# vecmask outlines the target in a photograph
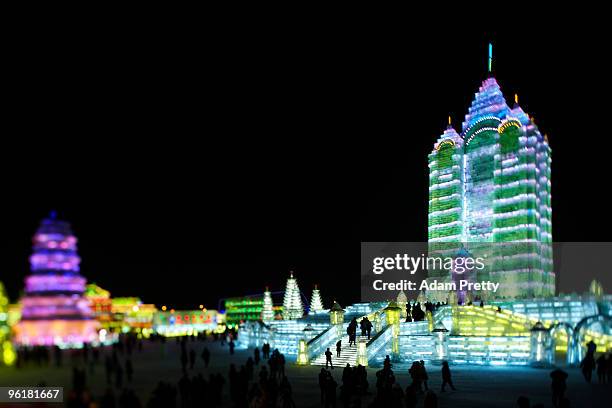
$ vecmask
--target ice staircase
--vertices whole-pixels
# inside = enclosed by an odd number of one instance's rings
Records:
[[[342,344],[341,356],[337,358],[336,345],[335,341],[329,348],[332,353],[332,362],[335,367],[345,367],[347,363],[352,366],[356,366],[357,356],[357,345],[362,337],[367,340],[367,336],[357,336],[357,344],[353,345],[349,347],[349,338],[347,334],[341,338]],[[325,352],[324,352],[311,361],[311,365],[325,366],[326,360]]]

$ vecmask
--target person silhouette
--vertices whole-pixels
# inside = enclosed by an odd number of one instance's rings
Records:
[[[325,368],[321,368],[321,370],[318,376],[318,382],[320,390],[321,398],[322,405],[325,401],[326,383],[327,379],[327,375],[328,373]]]
[[[428,385],[427,383],[428,379],[428,375],[426,370],[424,361],[422,360],[419,361],[420,365],[420,376],[425,390],[427,391],[428,389]]]
[[[134,372],[132,363],[130,359],[126,359],[125,365],[125,369],[128,383],[132,383],[133,373]]]
[[[115,384],[118,389],[121,389],[123,386],[123,368],[120,366],[122,365],[117,365],[117,367],[115,369],[115,373],[116,377],[115,380]]]
[[[206,368],[208,367],[210,360],[210,353],[207,347],[204,347],[203,352],[202,350],[201,358],[203,359],[205,367]]]
[[[424,402],[424,408],[438,408],[438,401],[437,396],[433,391],[429,390],[425,395]]]
[[[593,357],[593,355],[588,352],[587,353],[587,354],[580,364],[580,367],[584,377],[587,382],[590,383],[591,381],[592,376],[592,372],[595,367],[595,361]]]
[[[612,354],[609,354],[607,360],[606,364],[607,368],[607,374],[606,372],[607,381],[608,383],[612,382]]]
[[[357,319],[358,318],[354,317],[349,324],[347,328],[347,333],[349,337],[349,347],[355,344],[357,328],[358,324]]]
[[[415,361],[414,361],[408,371],[412,380],[412,385],[414,388],[416,393],[417,392],[422,393],[422,386],[421,367],[419,362]]]
[[[336,407],[336,400],[337,398],[336,393],[337,383],[329,372],[326,380],[326,384],[325,395],[326,395],[325,402],[325,407]]]
[[[189,359],[190,369],[193,370],[196,360],[196,353],[194,349],[190,349],[189,354]]]
[[[254,352],[254,359],[255,365],[258,365],[260,360],[260,352],[259,348],[255,347]]]
[[[552,390],[552,402],[554,407],[559,407],[561,401],[564,397],[565,392],[567,387],[566,385],[566,381],[568,374],[562,370],[556,369],[549,374],[552,380],[551,388]]]
[[[337,357],[340,358],[341,354],[342,347],[341,340],[338,340],[337,344],[336,342],[336,347]]]
[[[333,368],[332,357],[332,353],[328,347],[325,353],[326,359],[326,363],[325,368],[329,367],[328,366],[328,363],[331,367],[332,370]]]
[[[188,357],[186,352],[187,351],[183,350],[181,352],[180,362],[181,360],[182,371],[185,372],[187,368],[188,361]]]
[[[365,317],[366,323],[365,322],[366,328],[366,332],[368,340],[369,340],[371,336],[371,332],[373,327],[373,325],[367,317]]]
[[[411,305],[408,303],[407,302],[406,309],[406,318],[405,322],[412,322]]]
[[[445,385],[449,385],[450,386],[452,390],[456,390],[452,382],[451,376],[451,372],[447,361],[442,362],[442,379],[441,392],[445,392]]]
[[[389,355],[386,355],[384,360],[383,363],[383,369],[386,371],[390,371],[392,367],[391,361]]]
[[[416,408],[418,403],[417,390],[416,386],[413,382],[412,384],[408,385],[405,392],[405,404],[406,408]]]
[[[604,354],[601,354],[597,359],[596,361],[598,381],[600,384],[604,384],[606,382],[607,366],[607,362]]]

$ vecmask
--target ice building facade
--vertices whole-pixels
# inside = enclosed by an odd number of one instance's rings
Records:
[[[90,302],[84,295],[86,279],[80,275],[80,258],[77,252],[77,239],[73,234],[69,223],[58,219],[53,212],[50,217],[43,220],[33,239],[33,253],[30,259],[31,273],[25,280],[25,294],[21,301],[23,306],[21,320],[15,327],[15,339],[18,344],[26,346],[41,345],[57,345],[61,347],[78,347],[98,340],[98,322],[94,317]]]
[[[546,136],[542,135],[533,120],[518,104],[517,98],[512,108],[508,105],[495,78],[490,77],[483,82],[468,111],[459,134],[450,124],[437,141],[429,157],[429,179],[428,236],[431,251],[457,251],[465,245],[474,256],[486,255],[487,265],[483,270],[477,271],[476,280],[488,280],[500,283],[500,289],[493,297],[505,299],[553,296],[555,292],[555,279],[552,260],[551,160],[551,150]],[[453,278],[448,270],[429,270],[429,278],[450,282]]]

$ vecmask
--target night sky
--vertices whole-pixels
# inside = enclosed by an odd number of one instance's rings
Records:
[[[610,79],[599,51],[607,40],[590,32],[538,32],[454,34],[438,39],[401,30],[384,30],[362,34],[270,29],[241,31],[239,27],[227,26],[209,35],[195,37],[186,31],[153,35],[134,30],[102,32],[85,37],[68,33],[60,39],[40,38],[12,49],[4,98],[8,102],[1,153],[3,221],[0,236],[0,276],[15,301],[28,271],[31,240],[41,218],[53,209],[72,224],[79,241],[83,275],[119,296],[139,296],[146,302],[178,308],[216,307],[218,298],[263,292],[265,284],[280,291],[292,269],[308,298],[313,284],[318,283],[328,307],[333,297],[345,305],[359,300],[359,254],[361,241],[426,241],[428,178],[427,157],[451,114],[457,129],[486,72],[487,42],[494,41],[494,73],[509,102],[517,92],[522,106],[549,137],[553,153],[553,236],[555,241],[609,241],[594,200],[609,188],[608,121]]]

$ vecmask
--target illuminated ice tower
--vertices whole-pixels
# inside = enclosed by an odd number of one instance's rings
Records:
[[[317,285],[315,285],[312,294],[309,310],[309,314],[315,314],[323,311],[324,310],[323,303],[321,298],[320,291]]]
[[[288,278],[284,295],[282,316],[284,320],[289,320],[302,318],[304,315],[304,310],[300,292],[297,282],[293,275],[292,271],[289,278]]]
[[[25,281],[25,295],[22,299],[22,317],[16,328],[16,341],[23,345],[58,345],[66,347],[80,346],[84,343],[91,342],[97,339],[97,321],[93,319],[89,301],[83,296],[86,280],[79,273],[80,258],[77,253],[76,238],[72,233],[68,222],[57,220],[53,212],[49,218],[43,220],[33,239],[33,253],[30,258],[31,274]]]
[[[8,324],[8,315],[9,299],[6,293],[4,285],[1,281],[0,283],[0,351],[2,351],[1,349],[5,340],[9,337],[10,333],[10,327]],[[4,359],[0,356],[0,363]]]
[[[553,295],[555,291],[555,277],[552,267],[552,238],[550,180],[551,152],[546,135],[542,136],[534,122],[520,107],[516,95],[513,108],[508,105],[496,80],[491,76],[483,82],[470,107],[463,123],[461,135],[450,124],[435,144],[429,159],[430,170],[428,236],[430,247],[450,248],[449,243],[464,243],[475,257],[486,253],[489,261],[485,269],[477,272],[477,279],[501,282],[500,288],[495,297],[528,297]],[[429,277],[445,281],[452,280],[447,271],[430,271]]]
[[[263,304],[261,318],[265,322],[269,322],[274,320],[275,314],[273,308],[273,302],[271,294],[268,287],[266,287],[264,294],[263,300]]]

